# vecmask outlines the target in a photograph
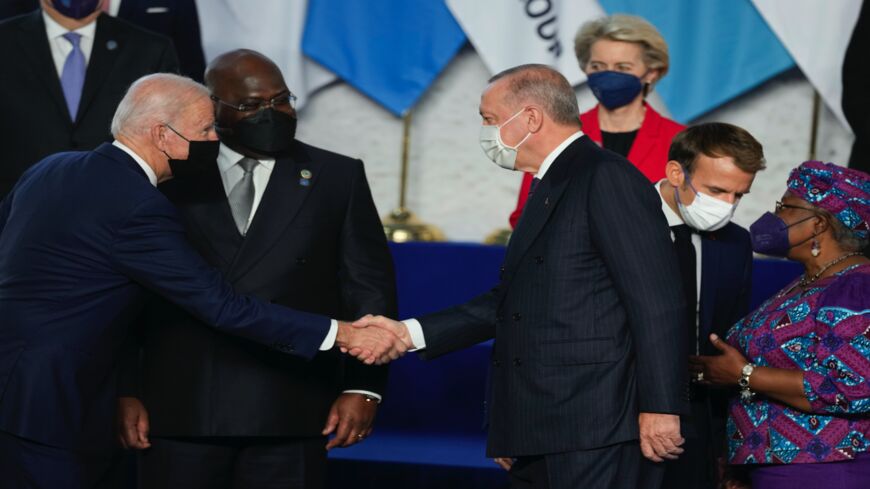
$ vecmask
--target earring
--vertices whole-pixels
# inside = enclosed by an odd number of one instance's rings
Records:
[[[813,257],[817,257],[820,255],[821,251],[820,246],[818,240],[814,238],[812,242],[812,244],[811,253]]]

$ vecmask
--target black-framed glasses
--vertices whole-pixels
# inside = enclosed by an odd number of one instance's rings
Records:
[[[239,104],[231,104],[218,98],[214,95],[210,95],[211,100],[240,112],[248,112],[260,110],[272,107],[275,108],[288,106],[295,110],[297,97],[291,93],[283,95],[279,95],[267,101],[250,102]]]
[[[792,205],[786,204],[781,201],[775,201],[775,212],[779,212],[784,209],[800,209],[809,211],[815,213],[819,212],[815,209],[811,208]]]

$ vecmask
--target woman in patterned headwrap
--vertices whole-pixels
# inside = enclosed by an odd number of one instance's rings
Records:
[[[737,393],[730,406],[727,432],[730,463],[748,467],[753,489],[775,489],[799,487],[803,489],[867,489],[870,485],[870,261],[861,254],[870,237],[870,174],[810,160],[790,172],[787,191],[773,213],[768,212],[750,227],[755,252],[784,257],[804,264],[806,272],[730,329],[726,340],[710,336],[722,355],[693,357],[690,368],[703,382],[735,388]]]

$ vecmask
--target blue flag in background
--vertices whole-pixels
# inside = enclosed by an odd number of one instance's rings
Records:
[[[412,107],[465,42],[466,36],[442,0],[310,0],[302,43],[304,53],[395,114],[400,115]]]
[[[626,13],[644,17],[657,27],[669,45],[670,57],[670,71],[656,87],[674,118],[682,122],[687,122],[750,90],[763,82],[795,65],[793,60],[775,35],[749,0],[706,1],[698,0],[599,0],[607,14]]]

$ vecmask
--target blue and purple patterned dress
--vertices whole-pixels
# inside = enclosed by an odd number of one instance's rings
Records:
[[[760,366],[804,371],[804,388],[812,408],[811,413],[799,411],[760,394],[747,403],[737,398],[731,402],[727,429],[730,464],[788,464],[844,461],[870,449],[870,321],[870,264],[853,266],[813,284],[805,291],[798,289],[769,299],[755,311],[732,327],[726,339],[750,361]],[[788,291],[794,282],[782,290]]]

